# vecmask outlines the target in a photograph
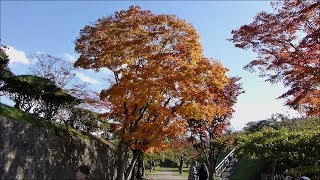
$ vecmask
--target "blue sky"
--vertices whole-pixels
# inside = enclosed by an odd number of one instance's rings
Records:
[[[74,41],[78,36],[80,29],[101,17],[113,14],[115,11],[127,9],[131,5],[138,5],[145,9],[151,10],[155,14],[165,13],[166,14],[174,14],[180,18],[185,20],[196,28],[200,35],[204,51],[206,56],[218,59],[230,70],[229,75],[242,77],[243,86],[246,93],[240,96],[235,108],[236,110],[234,117],[231,121],[232,128],[237,130],[242,128],[247,122],[265,119],[271,116],[272,113],[283,113],[288,115],[295,116],[295,112],[283,106],[284,101],[275,99],[282,94],[285,90],[281,84],[272,85],[259,78],[257,73],[249,73],[241,68],[257,56],[250,51],[246,51],[234,47],[232,43],[226,40],[231,37],[231,30],[238,28],[242,25],[250,23],[258,12],[263,11],[271,12],[270,1],[172,1],[78,1],[69,1],[65,2],[61,1],[52,2],[46,1],[1,1],[1,44],[12,47],[11,52],[12,53],[10,67],[15,74],[22,74],[28,72],[28,60],[24,57],[41,51],[59,57],[67,59],[75,59],[77,55],[74,50]],[[108,76],[102,71],[96,74],[92,71],[84,70],[79,70],[79,78],[87,82],[91,82],[91,87],[97,90],[109,87],[103,79]],[[7,103],[3,98],[1,101]]]

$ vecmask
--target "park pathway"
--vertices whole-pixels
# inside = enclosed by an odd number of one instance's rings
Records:
[[[178,176],[174,174],[176,172],[172,171],[163,170],[156,174],[147,175],[143,178],[145,179],[152,180],[187,180],[187,177],[182,176]]]

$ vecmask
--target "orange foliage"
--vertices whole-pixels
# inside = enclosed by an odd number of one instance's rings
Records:
[[[216,93],[223,90],[228,81],[226,74],[227,70],[216,60],[205,58],[203,55],[198,33],[191,25],[173,15],[156,15],[148,11],[142,10],[137,6],[133,6],[125,11],[115,12],[114,16],[102,18],[90,26],[85,26],[81,31],[80,36],[76,42],[76,51],[80,53],[80,58],[75,62],[75,66],[90,69],[109,68],[114,74],[115,81],[109,89],[103,90],[100,95],[101,99],[111,103],[111,111],[105,115],[117,122],[117,129],[122,141],[126,142],[131,148],[146,151],[151,147],[166,148],[166,140],[183,133],[187,128],[186,120],[192,117],[197,118],[213,119],[218,114],[224,111],[224,107],[220,107],[212,101]]]

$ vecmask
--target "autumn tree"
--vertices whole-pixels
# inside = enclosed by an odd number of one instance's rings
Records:
[[[222,89],[214,94],[206,103],[211,103],[219,107],[220,111],[214,117],[210,118],[198,119],[192,118],[188,120],[190,132],[190,141],[192,142],[193,146],[207,166],[209,171],[209,180],[214,179],[215,168],[216,168],[219,155],[225,150],[232,147],[233,141],[233,136],[227,135],[227,131],[229,126],[229,121],[231,118],[234,111],[233,107],[237,100],[237,97],[244,92],[239,82],[240,78],[236,77],[230,77],[227,85]]]
[[[179,136],[181,137],[176,137],[176,138],[172,140],[172,142],[168,148],[163,152],[162,156],[173,161],[178,165],[179,173],[182,174],[183,169],[183,165],[188,165],[192,160],[198,156],[197,152],[196,151],[193,147],[191,142],[188,140],[188,136]]]
[[[320,2],[317,0],[284,0],[272,4],[274,11],[273,13],[261,12],[256,15],[253,22],[247,25],[243,25],[240,29],[232,31],[233,37],[229,40],[234,43],[236,47],[244,49],[250,49],[258,53],[258,57],[244,67],[249,70],[259,69],[262,76],[268,78],[265,80],[274,83],[282,81],[289,89],[286,93],[282,94],[279,98],[286,98],[287,105],[303,112],[310,116],[316,116],[320,115],[320,85],[320,37],[320,21],[319,14]]]
[[[212,119],[218,113],[217,105],[210,103],[205,103],[217,89],[222,89],[228,81],[225,74],[227,70],[218,62],[204,57],[198,34],[191,25],[173,15],[156,15],[137,6],[132,6],[127,10],[118,11],[113,15],[99,19],[91,25],[87,25],[80,31],[80,35],[76,41],[76,50],[80,55],[79,59],[75,62],[75,66],[89,69],[98,70],[106,67],[114,73],[114,80],[109,89],[103,90],[100,95],[101,99],[110,102],[111,106],[110,112],[104,114],[115,122],[117,132],[120,138],[117,151],[118,159],[117,180],[129,179],[133,168],[140,155],[150,147],[159,146],[165,147],[166,140],[171,138],[184,131],[186,127],[186,119],[193,117],[197,119],[205,118]],[[129,160],[129,150],[133,150],[133,156],[128,166],[125,166]]]
[[[76,69],[72,63],[64,59],[60,58],[44,53],[41,53],[30,56],[33,62],[29,67],[30,73],[39,77],[45,78],[50,80],[65,91],[70,94],[82,100],[81,107],[74,107],[70,106],[63,109],[61,107],[57,116],[57,120],[71,126],[72,127],[76,127],[88,131],[97,130],[98,125],[100,119],[96,117],[94,119],[94,113],[89,110],[98,109],[102,106],[106,107],[106,102],[101,102],[97,93],[89,89],[87,84],[83,82],[77,77],[76,73]],[[101,130],[106,131],[102,128]]]
[[[30,73],[39,77],[45,78],[50,80],[56,84],[59,87],[63,89],[74,96],[83,100],[82,108],[83,106],[87,109],[97,109],[102,110],[103,107],[108,107],[109,102],[104,102],[100,101],[99,93],[93,91],[88,88],[88,84],[81,81],[77,76],[76,67],[75,69],[74,64],[62,58],[56,57],[49,54],[42,53],[38,54],[32,55],[29,57],[34,61],[29,67]]]
[[[76,75],[76,70],[71,62],[45,53],[39,53],[41,54],[36,54],[29,57],[34,61],[29,67],[30,73],[39,77],[45,78],[50,80],[54,82],[57,86],[80,98],[86,98],[87,84],[80,81],[80,80]]]
[[[184,134],[185,135],[179,136],[177,136],[169,140],[165,149],[156,147],[149,148],[147,152],[148,154],[152,154],[156,156],[162,163],[160,163],[164,166],[169,165],[164,161],[169,160],[172,166],[173,165],[179,165],[177,166],[173,166],[179,168],[180,175],[182,173],[182,169],[183,165],[186,165],[192,161],[197,155],[197,153],[189,140],[188,136]]]

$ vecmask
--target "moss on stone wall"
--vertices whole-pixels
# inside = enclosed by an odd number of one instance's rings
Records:
[[[90,167],[91,171],[89,179],[114,179],[115,175],[114,162],[115,164],[114,151],[114,147],[112,143],[98,138],[90,134],[83,132],[61,125],[30,116],[16,109],[0,104],[0,179],[75,179],[75,176],[77,167],[84,164]]]

